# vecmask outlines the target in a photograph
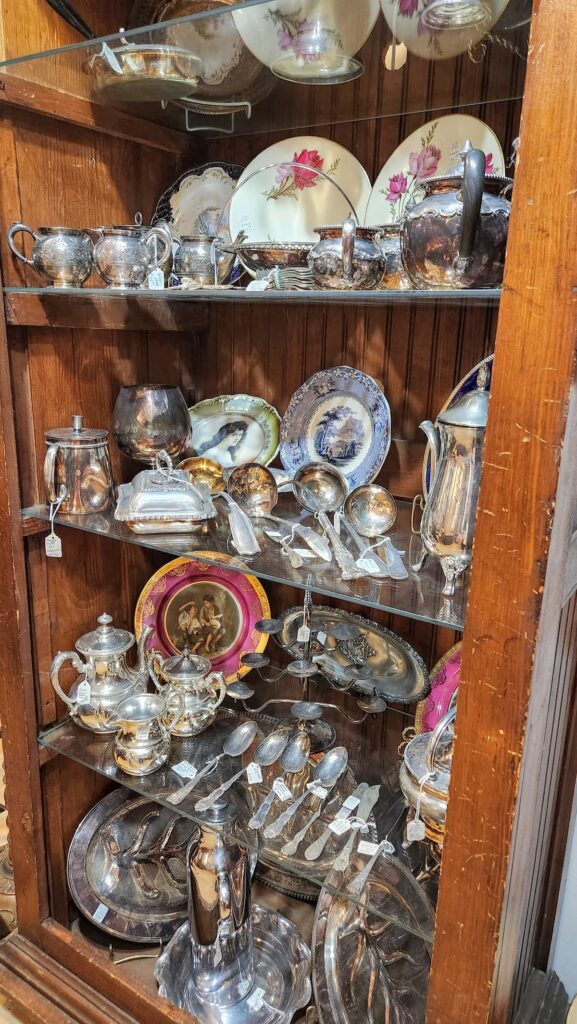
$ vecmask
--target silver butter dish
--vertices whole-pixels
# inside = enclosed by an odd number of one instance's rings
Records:
[[[119,485],[115,519],[126,523],[136,533],[178,533],[191,532],[194,526],[216,516],[216,510],[212,502],[208,486],[201,483],[195,485],[187,472],[173,468],[172,461],[166,452],[162,451],[157,454],[154,470],[144,470],[137,474],[131,483]]]

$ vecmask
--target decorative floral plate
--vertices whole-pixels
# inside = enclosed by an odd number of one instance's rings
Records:
[[[257,242],[319,241],[315,228],[322,225],[340,223],[353,211],[362,224],[371,191],[370,181],[361,164],[348,150],[329,139],[313,136],[303,136],[283,140],[267,148],[252,161],[242,173],[230,205],[229,224],[231,237],[235,238],[240,231],[246,231],[247,241]],[[314,172],[322,171],[326,178]]]
[[[469,371],[457,385],[439,412],[442,412],[456,404],[464,395],[475,389],[478,373],[482,366],[486,365],[489,373],[489,379],[488,386],[490,387],[492,369],[494,356],[490,355],[481,361]],[[431,483],[431,445],[427,442],[423,463],[422,478],[423,493],[426,499]]]
[[[315,63],[303,52],[312,31],[318,43],[319,27],[324,35],[328,59],[325,63],[329,77],[340,75],[338,57],[342,53],[346,67],[346,59],[359,51],[371,33],[379,14],[379,0],[355,0],[355,4],[342,2],[325,5],[326,21],[318,25],[319,0],[280,0],[274,4],[249,6],[235,10],[233,16],[236,27],[245,44],[259,60],[281,76],[285,77],[277,63],[288,67],[290,80],[322,81],[328,74],[315,74]],[[330,66],[336,58],[336,62],[332,75]]]
[[[255,629],[255,623],[270,616],[270,607],[266,593],[255,577],[195,560],[193,551],[190,558],[178,558],[165,565],[150,578],[141,592],[135,611],[135,631],[138,638],[146,625],[154,627],[147,646],[159,650],[166,656],[175,655],[187,644],[193,653],[208,659],[214,670],[223,672],[227,681],[244,675],[250,669],[240,665],[240,656],[247,651],[264,651],[268,637]],[[221,553],[203,552],[203,556],[229,562],[234,559]]]
[[[185,172],[165,191],[158,201],[152,221],[152,225],[163,219],[172,225],[176,235],[217,234],[223,210],[230,199],[243,169],[238,165],[215,162],[211,162]],[[221,227],[221,234],[227,235],[225,222]]]
[[[491,12],[488,20],[481,25],[466,29],[430,30],[421,18],[431,0],[380,0],[384,16],[397,41],[404,43],[409,52],[425,59],[434,60],[450,58],[466,52],[486,35],[497,21],[507,6],[510,0],[486,0]]]
[[[281,426],[280,458],[285,469],[292,475],[302,466],[308,463],[325,461],[339,469],[346,478],[350,489],[372,481],[381,469],[389,450],[391,437],[391,422],[388,402],[375,381],[361,371],[347,366],[341,366],[319,372],[310,377],[292,396]]]
[[[431,690],[428,696],[417,706],[415,718],[416,733],[430,732],[451,707],[459,684],[460,677],[462,650],[462,642],[458,642],[443,655],[435,665],[430,676]]]
[[[486,172],[502,176],[505,172],[505,163],[502,149],[496,136],[488,126],[478,119],[469,115],[455,114],[437,118],[427,123],[407,137],[388,159],[375,181],[367,207],[365,223],[369,225],[393,224],[401,221],[408,206],[419,201],[424,195],[422,184],[427,178],[443,174],[460,162],[460,151],[467,140],[486,154]]]
[[[191,451],[193,455],[208,458],[225,468],[230,468],[250,462],[258,462],[265,466],[274,459],[278,450],[281,418],[277,410],[262,399],[247,395],[228,395],[205,400],[189,409],[192,427]]]

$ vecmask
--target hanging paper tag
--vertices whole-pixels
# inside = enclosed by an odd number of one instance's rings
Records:
[[[330,822],[329,827],[332,832],[337,835],[341,835],[350,830],[351,824],[348,819],[341,818],[336,818]]]
[[[356,851],[362,855],[373,856],[377,852],[379,844],[364,840],[360,840]]]
[[[327,635],[324,631],[320,630],[317,634],[317,640],[320,645],[323,646],[325,645],[327,639]]]
[[[85,680],[78,684],[77,688],[76,699],[79,704],[86,704],[90,703],[91,697],[91,688],[89,683]]]
[[[395,848],[393,844],[388,840],[384,840],[381,844],[383,853],[390,854],[395,854]]]
[[[45,537],[45,552],[48,557],[62,557],[62,548],[61,539],[53,532]]]
[[[172,766],[172,770],[182,778],[194,779],[198,773],[197,769],[193,765],[186,761],[182,761]]]
[[[263,998],[266,992],[261,988],[256,988],[251,994],[247,1000],[247,1006],[252,1010],[256,1012],[262,1008],[263,1004]]]
[[[343,803],[342,810],[348,810],[352,811],[356,809],[360,803],[360,799],[351,794]]]
[[[262,782],[262,773],[261,766],[254,761],[247,766],[246,771],[247,779],[250,785]]]
[[[147,284],[148,289],[155,290],[161,290],[165,288],[164,273],[161,268],[157,268],[148,275]]]
[[[215,954],[213,963],[214,967],[218,967],[218,966],[222,961],[222,951],[219,939],[217,936]]]
[[[107,915],[108,911],[108,907],[101,903],[97,907],[92,916],[93,921],[98,924],[102,923]]]
[[[407,824],[406,834],[408,843],[424,840],[426,835],[424,822],[420,819],[415,819]]]
[[[282,779],[276,779],[273,784],[273,790],[278,798],[282,801],[285,802],[292,798],[293,795]]]
[[[297,635],[297,641],[306,643],[310,637],[310,628],[303,624],[299,629]]]
[[[122,76],[123,73],[122,68],[114,52],[108,44],[104,42],[101,49],[100,54],[107,62],[110,67],[117,75]]]
[[[265,278],[264,280],[254,280],[248,284],[246,290],[255,291],[262,291],[267,290],[270,286],[268,279]]]
[[[328,790],[319,784],[317,783],[310,783],[306,785],[310,792],[314,795],[324,800],[328,794]]]
[[[370,556],[365,556],[358,561],[358,567],[368,574],[381,573],[383,570],[381,566]]]

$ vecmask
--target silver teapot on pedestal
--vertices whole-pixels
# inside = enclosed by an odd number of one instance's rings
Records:
[[[174,720],[170,731],[173,736],[182,737],[191,737],[203,732],[215,720],[218,708],[226,695],[226,685],[222,673],[211,672],[211,663],[206,659],[192,654],[186,645],[181,653],[163,661],[160,653],[154,649],[148,652],[150,677],[155,687],[163,696],[171,710],[178,699],[182,700],[181,714]]]
[[[422,558],[413,569],[420,571],[429,553],[438,558],[446,578],[443,594],[448,597],[454,594],[456,579],[470,566],[489,401],[487,366],[483,365],[478,374],[475,389],[438,416],[436,427],[430,420],[419,424],[426,434],[433,451],[432,467],[433,481],[425,505],[420,530],[424,551]]]
[[[146,643],[152,631],[151,627],[145,627],[138,642],[138,659],[136,667],[131,669],[126,664],[125,655],[135,642],[135,637],[131,632],[112,626],[112,616],[105,613],[98,618],[98,625],[96,629],[80,637],[75,643],[76,651],[58,652],[51,664],[50,675],[52,686],[60,698],[68,707],[72,718],[85,728],[97,733],[113,733],[119,729],[113,718],[118,704],[127,697],[145,691],[148,683],[148,667],[146,655]],[[66,661],[71,661],[79,676],[67,694],[63,691],[59,678],[61,668]]]

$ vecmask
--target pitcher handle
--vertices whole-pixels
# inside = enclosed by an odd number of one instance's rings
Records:
[[[54,476],[56,459],[61,447],[57,444],[53,444],[48,447],[45,457],[43,471],[45,492],[50,502],[57,502],[57,497]]]
[[[79,674],[86,674],[86,667],[76,652],[69,651],[58,652],[52,662],[50,672],[50,677],[53,688],[62,701],[66,704],[69,709],[71,714],[75,714],[76,704],[63,690],[59,681],[59,673],[61,668],[65,662],[70,661]]]
[[[174,696],[175,709],[171,712],[168,707],[166,713],[162,718],[162,722],[170,731],[185,711],[185,704],[183,695],[177,692]]]
[[[148,249],[153,239],[160,243],[161,247],[160,255],[157,254],[150,269],[153,270],[163,266],[167,261],[172,250],[172,240],[168,228],[156,226],[149,229],[145,236],[145,243]]]
[[[34,260],[26,257],[16,246],[13,240],[15,234],[21,232],[29,234],[34,238],[35,242],[39,240],[39,236],[30,227],[25,224],[17,221],[16,223],[12,224],[7,233],[7,241],[10,249],[15,256],[22,261],[31,266],[34,266]]]
[[[348,282],[352,282],[353,272],[353,258],[356,233],[356,221],[352,218],[347,218],[344,222],[342,228],[342,250],[343,272],[344,279]]]
[[[462,187],[462,199],[463,205],[461,234],[458,254],[454,262],[455,269],[459,272],[465,272],[471,264],[477,228],[479,220],[485,180],[485,155],[481,149],[472,149],[465,154],[464,161],[464,171]]]

